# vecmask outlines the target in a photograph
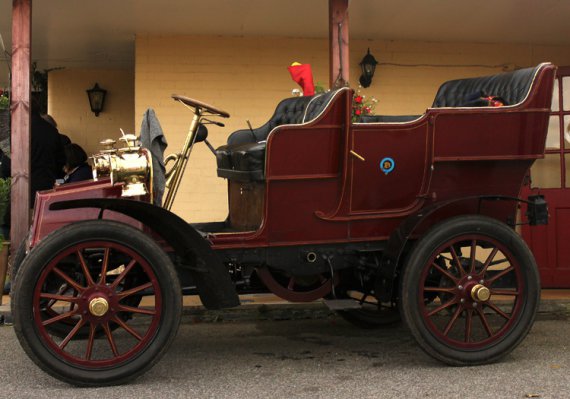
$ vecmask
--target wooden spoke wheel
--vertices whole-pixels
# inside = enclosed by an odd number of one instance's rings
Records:
[[[73,224],[54,232],[32,250],[22,263],[14,291],[13,309],[16,334],[27,354],[46,372],[62,380],[78,385],[106,385],[122,383],[139,375],[154,365],[164,353],[176,334],[181,313],[181,290],[174,268],[169,258],[153,240],[134,228],[115,222],[97,220]]]
[[[514,349],[524,338],[532,326],[538,306],[540,288],[538,271],[532,254],[522,239],[509,227],[493,219],[479,216],[468,216],[455,218],[442,223],[434,228],[418,241],[409,258],[410,262],[405,267],[401,290],[403,316],[412,333],[422,348],[434,358],[453,365],[468,365],[488,363],[499,359]]]

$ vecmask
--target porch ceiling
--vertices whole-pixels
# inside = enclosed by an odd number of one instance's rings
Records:
[[[32,58],[38,62],[41,69],[64,66],[117,67],[130,67],[134,62],[134,37],[137,33],[222,35],[241,36],[285,36],[319,38],[328,36],[328,0],[170,0],[166,1],[146,0],[103,0],[93,1],[61,0],[37,1],[33,2],[33,39]],[[570,45],[570,2],[562,0],[504,0],[498,1],[440,0],[351,0],[350,5],[350,38],[367,39],[521,43],[563,45]],[[0,32],[8,51],[11,46],[11,1],[1,0],[0,5]],[[0,86],[6,85],[7,69],[0,56]]]

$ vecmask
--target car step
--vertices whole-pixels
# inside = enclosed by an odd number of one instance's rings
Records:
[[[355,309],[359,309],[363,306],[356,300],[348,298],[350,299],[338,299],[324,300],[325,305],[331,310],[335,311],[340,310]]]

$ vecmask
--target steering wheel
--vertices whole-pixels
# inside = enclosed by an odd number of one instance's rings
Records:
[[[204,109],[212,114],[214,114],[226,118],[230,117],[230,114],[227,112],[210,105],[197,100],[186,97],[181,95],[173,94],[172,98],[194,108],[200,108]]]

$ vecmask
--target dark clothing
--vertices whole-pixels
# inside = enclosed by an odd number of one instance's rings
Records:
[[[79,166],[72,171],[64,177],[64,183],[69,183],[82,181],[89,180],[93,178],[92,169],[87,163],[83,163],[83,164]]]
[[[150,108],[144,113],[141,128],[140,138],[142,146],[150,150],[152,157],[153,175],[153,182],[154,204],[160,206],[162,205],[162,198],[165,190],[166,176],[165,178],[164,152],[168,144],[164,135],[160,124],[153,109]]]
[[[11,160],[9,156],[7,156],[0,148],[0,178],[10,178],[11,176]]]
[[[65,157],[58,130],[46,121],[37,113],[33,112],[31,116],[31,149],[30,153],[31,173],[31,185],[30,207],[33,207],[36,192],[39,191],[53,188],[56,178],[60,175],[65,162]]]
[[[64,148],[67,145],[71,144],[71,142],[70,138],[66,135],[59,133],[61,143]]]

